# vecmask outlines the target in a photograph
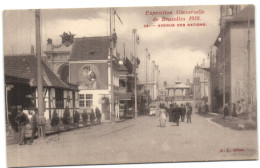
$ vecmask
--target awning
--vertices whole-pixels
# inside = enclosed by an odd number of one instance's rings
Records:
[[[20,83],[21,84],[28,84],[29,85],[30,84],[30,80],[28,79],[21,78],[12,76],[5,75],[5,83],[8,84]]]

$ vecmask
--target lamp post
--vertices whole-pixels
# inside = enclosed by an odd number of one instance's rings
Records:
[[[223,64],[223,73],[221,74],[223,78],[223,109],[224,107],[226,102],[225,97],[226,90],[225,85],[226,82],[225,81],[226,76],[225,78],[226,68],[226,58],[224,52],[225,52],[225,48],[224,48],[225,46],[223,41],[221,37],[218,37],[218,41],[221,42],[222,42],[222,47],[221,45],[222,49]],[[220,30],[222,31],[222,37],[224,37],[224,29]]]
[[[146,53],[146,99],[147,97],[146,101],[147,109],[149,106],[149,100],[148,99],[149,95],[148,90],[148,67],[149,53],[148,49],[147,48],[145,49]]]

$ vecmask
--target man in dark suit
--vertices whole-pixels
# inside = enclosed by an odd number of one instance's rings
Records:
[[[174,122],[178,123],[177,124],[178,127],[179,125],[179,121],[181,114],[181,108],[177,106],[179,105],[175,104],[174,111]]]
[[[174,108],[173,104],[170,104],[170,107],[168,111],[169,113],[169,122],[173,122],[174,114]]]
[[[16,121],[18,125],[19,135],[19,144],[22,145],[24,144],[25,132],[26,128],[26,124],[30,123],[29,122],[28,116],[24,113],[23,114],[23,110],[22,108],[18,108],[18,113],[15,120]]]
[[[185,118],[186,112],[186,108],[182,103],[180,109],[181,107],[181,119],[183,123]]]

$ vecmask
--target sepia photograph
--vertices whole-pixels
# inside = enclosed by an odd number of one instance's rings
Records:
[[[255,4],[216,4],[214,5],[153,6],[121,7],[99,7],[20,9],[6,9],[2,11],[3,37],[3,90],[2,95],[4,99],[2,103],[5,111],[2,115],[5,121],[6,163],[8,167],[23,167],[138,164],[193,162],[258,160],[257,99],[255,14]]]

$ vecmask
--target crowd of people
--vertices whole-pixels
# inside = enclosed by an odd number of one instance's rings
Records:
[[[18,126],[19,138],[19,145],[23,145],[26,144],[25,136],[26,126],[26,125],[30,125],[31,127],[31,132],[32,132],[30,140],[28,142],[29,145],[31,145],[36,137],[36,134],[41,137],[45,137],[46,131],[45,125],[46,123],[46,118],[44,123],[41,122],[43,121],[39,119],[39,115],[38,110],[36,107],[35,109],[31,111],[32,115],[29,120],[28,114],[27,116],[26,112],[25,114],[22,108],[18,108],[18,113],[16,117],[15,116],[15,121]],[[99,109],[97,107],[95,110],[95,113],[93,109],[91,111],[88,118],[88,113],[87,116],[87,120],[89,117],[90,124],[93,125],[97,124],[101,124],[101,113]]]
[[[165,127],[167,118],[168,115],[169,117],[169,122],[173,122],[177,124],[178,127],[179,125],[180,120],[183,122],[185,122],[185,116],[186,118],[187,123],[191,123],[192,107],[190,104],[184,105],[182,103],[180,107],[177,103],[173,104],[170,104],[170,106],[168,109],[167,106],[165,104],[161,103],[160,102],[159,108],[160,106],[159,117],[159,121],[160,127]]]

